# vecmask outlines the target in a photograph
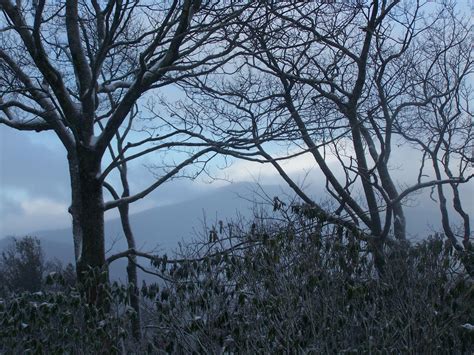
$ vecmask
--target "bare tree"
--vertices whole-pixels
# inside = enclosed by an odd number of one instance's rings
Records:
[[[191,128],[187,126],[180,130],[165,120],[160,125],[164,129],[134,143],[126,144],[123,150],[144,149],[129,156],[128,161],[139,157],[148,152],[177,147],[187,148],[189,156],[166,173],[155,183],[143,191],[105,203],[103,196],[103,184],[109,172],[125,161],[121,152],[106,169],[102,170],[103,156],[135,105],[139,105],[152,94],[162,93],[163,88],[186,77],[202,74],[222,64],[224,56],[231,55],[234,45],[229,46],[221,40],[223,35],[230,35],[230,29],[245,12],[247,6],[186,0],[169,2],[109,1],[105,2],[68,0],[51,3],[42,0],[30,2],[0,0],[0,6],[3,16],[0,23],[1,42],[0,57],[0,122],[15,129],[41,132],[47,130],[54,131],[66,149],[70,175],[74,242],[79,281],[88,268],[103,267],[105,263],[104,250],[104,211],[124,205],[142,198],[187,164],[208,152],[194,137],[187,134]],[[90,302],[96,302],[95,288],[90,288]],[[97,131],[100,124],[104,129]]]
[[[138,276],[136,262],[136,256],[128,256],[128,264],[126,269],[127,273],[127,279],[130,291],[130,304],[136,314],[135,318],[132,321],[132,329],[135,339],[141,339],[141,330],[140,303],[138,287]],[[128,178],[128,172],[127,161],[124,161],[115,168],[118,170],[122,187],[121,197],[112,185],[104,180],[104,186],[112,196],[115,201],[130,197],[130,188]],[[118,206],[122,228],[127,244],[127,249],[136,249],[135,239],[129,217],[129,203],[125,203]],[[124,142],[127,136],[130,131],[133,120],[135,114],[132,109],[129,119],[127,127],[123,132],[117,132],[116,137],[116,150],[119,154],[123,154],[124,150]],[[118,158],[112,145],[109,145],[109,150],[111,157],[114,161]]]
[[[379,270],[383,269],[384,260],[382,248],[391,233],[400,241],[406,240],[406,224],[403,206],[404,198],[423,188],[435,187],[441,192],[445,183],[453,188],[455,210],[462,215],[466,228],[467,214],[461,207],[458,186],[470,180],[464,155],[472,144],[472,132],[466,128],[466,118],[469,114],[466,81],[472,72],[472,53],[468,42],[469,28],[466,22],[457,15],[453,3],[445,2],[436,7],[425,8],[423,4],[375,0],[358,4],[313,2],[309,4],[268,3],[260,9],[259,14],[245,24],[245,40],[238,43],[243,53],[218,74],[236,72],[231,76],[215,75],[187,80],[189,98],[209,116],[211,111],[222,120],[217,124],[238,139],[234,145],[235,155],[248,160],[271,163],[282,177],[309,206],[325,219],[367,232],[358,234],[370,241]],[[409,187],[395,181],[391,167],[393,145],[407,143],[402,121],[421,128],[414,134],[427,138],[446,153],[439,164],[445,169],[428,180],[420,171],[420,178]],[[280,161],[308,153],[325,176],[327,190],[335,203],[333,211],[325,209],[295,182]],[[424,124],[422,128],[416,123],[420,113],[433,115],[429,120],[444,121],[436,116],[451,115],[440,125]],[[242,142],[254,142],[254,149],[243,151]],[[440,194],[442,214],[448,214]],[[439,159],[423,148],[433,162]],[[465,228],[464,238],[468,241],[470,232]],[[443,127],[449,124],[449,134]],[[330,160],[338,162],[336,169]]]
[[[416,101],[425,103],[416,105],[416,109],[408,112],[401,112],[393,123],[393,130],[414,148],[419,150],[422,156],[418,174],[418,184],[422,184],[422,179],[426,176],[433,176],[437,181],[448,180],[448,184],[438,184],[432,187],[432,198],[437,197],[444,234],[459,252],[468,251],[471,237],[470,217],[466,211],[461,196],[460,185],[473,175],[469,173],[473,143],[472,118],[473,114],[470,105],[472,101],[472,89],[468,80],[474,72],[472,50],[469,40],[469,30],[464,24],[450,21],[455,15],[453,7],[447,7],[441,20],[427,29],[427,34],[434,40],[432,44],[423,44],[421,53],[425,58],[425,71],[417,70],[417,66],[413,59],[407,62],[406,69],[402,75],[404,80],[408,76],[417,76],[423,79],[423,84],[410,90],[409,95]],[[453,213],[461,219],[461,226],[455,226]],[[449,198],[452,203],[452,210],[448,206]],[[459,241],[462,237],[462,247]]]

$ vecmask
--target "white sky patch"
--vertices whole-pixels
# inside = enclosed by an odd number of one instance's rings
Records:
[[[242,160],[239,160],[234,162],[231,166],[222,171],[222,178],[234,182],[260,182],[268,184],[283,182],[278,173],[271,163],[260,163]],[[297,182],[305,178],[306,175],[310,174],[320,174],[320,170],[315,161],[313,156],[309,153],[305,153],[305,154],[285,160],[278,161],[280,165],[287,174]],[[336,162],[336,158],[327,156],[326,162],[330,165]],[[219,183],[216,184],[219,186],[226,183]]]
[[[22,201],[27,199],[28,198],[28,194],[26,190],[13,187],[9,187],[8,189],[4,188],[0,188],[0,206],[3,199],[8,199],[18,201]]]
[[[9,214],[4,215],[0,224],[0,232],[2,236],[6,236],[11,235],[16,236],[31,235],[36,231],[49,229],[66,227],[71,224],[71,218],[67,210],[68,206],[64,203],[62,203],[46,198],[31,198],[18,201],[23,213]]]
[[[44,198],[37,198],[39,199],[34,199],[26,201],[22,201],[21,206],[27,216],[36,215],[43,215],[62,216],[66,213],[67,215],[67,208],[68,208],[65,204],[54,201],[50,199]]]

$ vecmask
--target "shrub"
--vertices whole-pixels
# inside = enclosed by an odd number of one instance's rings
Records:
[[[109,354],[123,353],[124,349],[128,348],[129,321],[134,316],[134,312],[127,304],[127,297],[128,291],[126,286],[116,284],[104,285],[101,291],[108,295],[104,298],[111,305],[107,312],[105,307],[98,307],[87,303],[82,290],[71,287],[66,287],[66,281],[61,274],[54,273],[48,277],[48,284],[62,286],[63,291],[55,291],[25,292],[13,295],[0,301],[0,353],[13,354]]]
[[[386,262],[383,275],[375,270],[369,246],[342,228],[295,215],[292,220],[260,219],[248,226],[219,223],[219,228],[211,228],[203,241],[191,244],[182,250],[179,259],[155,256],[151,258],[153,272],[162,278],[161,282],[141,287],[143,338],[139,344],[130,336],[130,321],[137,315],[129,306],[130,288],[116,283],[102,285],[98,292],[104,292],[107,305],[99,307],[87,304],[81,289],[65,285],[64,276],[58,272],[49,278],[60,286],[43,292],[14,294],[0,302],[0,353],[151,353],[304,353],[308,352],[321,353],[472,353],[474,349],[473,323],[474,285],[463,268],[459,255],[439,234],[416,245],[393,242],[387,243],[384,252]],[[98,275],[92,271],[91,281]]]
[[[386,352],[436,353],[447,349],[468,354],[473,351],[473,335],[461,325],[473,322],[474,291],[472,285],[450,244],[443,241],[438,235],[414,246],[394,243],[386,248],[387,262],[384,275],[378,277],[366,244],[355,239],[351,234],[335,227],[304,223],[280,225],[262,223],[239,236],[221,235],[219,241],[210,244],[205,255],[187,254],[189,261],[178,263],[158,259],[154,262],[168,280],[160,287],[156,286],[143,290],[154,305],[148,324],[161,331],[153,333],[154,347],[174,352],[192,352],[215,353],[224,351],[241,353],[302,352],[330,353],[335,352]]]

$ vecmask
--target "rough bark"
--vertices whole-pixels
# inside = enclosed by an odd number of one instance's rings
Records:
[[[80,223],[79,212],[80,209],[79,204],[80,200],[79,198],[80,194],[79,179],[79,169],[77,159],[75,154],[68,154],[69,174],[70,178],[71,190],[71,205],[68,210],[72,217],[72,227],[75,259],[76,265],[79,260],[81,255],[82,243],[82,235]]]
[[[71,180],[77,180],[77,185],[73,194],[77,199],[73,204],[73,214],[77,220],[72,222],[77,222],[75,239],[76,238],[81,240],[80,256],[77,262],[77,274],[79,282],[84,284],[90,270],[105,271],[104,218],[103,200],[102,183],[99,178],[100,174],[100,161],[94,153],[92,149],[79,145],[77,149],[77,177],[72,177]],[[93,285],[88,291],[88,300],[92,303],[102,303],[96,283],[107,281],[107,277],[105,273],[95,280]]]

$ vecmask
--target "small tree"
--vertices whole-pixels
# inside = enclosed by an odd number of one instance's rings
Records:
[[[42,280],[45,269],[44,257],[40,241],[37,237],[26,236],[20,239],[14,238],[13,241],[1,255],[0,262],[0,282],[2,285],[2,292],[20,292],[24,291],[35,292],[40,290],[42,286]]]

